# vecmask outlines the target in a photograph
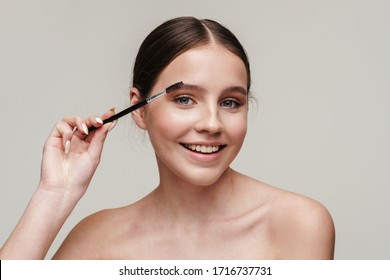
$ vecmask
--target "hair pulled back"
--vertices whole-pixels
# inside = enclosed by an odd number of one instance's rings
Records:
[[[247,71],[247,89],[249,93],[251,81],[250,76],[250,67],[246,52],[241,44],[232,32],[217,22],[212,20],[206,19],[201,20],[193,17],[178,17],[165,22],[153,30],[145,39],[141,45],[135,61],[133,72],[133,87],[137,88],[141,93],[142,97],[145,99],[156,82],[159,74],[178,56],[182,53],[193,48],[213,42],[220,44],[232,53],[238,56],[243,62]]]

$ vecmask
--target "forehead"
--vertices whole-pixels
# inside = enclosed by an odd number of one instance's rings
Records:
[[[183,81],[184,83],[200,85],[206,88],[220,86],[218,87],[240,86],[246,89],[247,85],[247,72],[244,63],[239,57],[220,45],[214,44],[196,47],[184,52],[174,59],[160,74],[155,85],[163,88],[178,81]]]

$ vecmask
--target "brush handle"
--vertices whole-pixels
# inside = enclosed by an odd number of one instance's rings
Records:
[[[134,105],[129,107],[130,108],[125,109],[118,113],[104,120],[103,119],[103,124],[105,124],[111,122],[112,122],[117,119],[132,112],[132,111],[136,110],[145,105],[149,103],[148,102],[147,100],[144,100]],[[97,127],[90,127],[89,130],[89,132],[93,131],[97,129]]]
[[[113,121],[125,115],[130,113],[135,110],[136,110],[154,100],[160,97],[165,94],[175,90],[179,87],[183,85],[182,81],[174,84],[168,87],[163,91],[148,98],[118,113],[114,115],[107,119],[103,120],[103,124],[105,124]],[[90,132],[95,130],[98,128],[94,127],[90,127],[89,130]]]

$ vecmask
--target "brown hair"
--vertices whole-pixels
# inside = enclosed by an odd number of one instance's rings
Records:
[[[247,70],[247,89],[249,93],[251,83],[249,62],[244,48],[232,32],[217,22],[212,20],[206,19],[201,20],[193,17],[178,17],[165,22],[153,30],[145,39],[141,45],[135,61],[133,72],[133,86],[140,91],[143,98],[147,97],[155,83],[159,75],[168,65],[172,61],[179,55],[184,52],[195,47],[208,44],[214,41],[223,46],[242,60]]]

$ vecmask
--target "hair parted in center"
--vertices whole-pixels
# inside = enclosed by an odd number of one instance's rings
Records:
[[[133,72],[133,86],[140,91],[142,98],[146,98],[150,93],[160,73],[178,56],[186,51],[199,46],[216,43],[226,48],[227,50],[236,55],[242,60],[246,68],[247,74],[247,91],[249,92],[251,83],[250,72],[250,67],[246,52],[241,44],[232,32],[217,22],[209,19],[199,19],[192,17],[178,17],[165,22],[153,30],[144,40],[139,49],[135,62]]]

